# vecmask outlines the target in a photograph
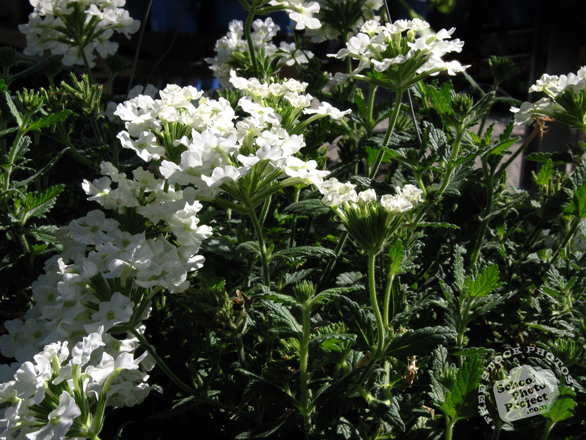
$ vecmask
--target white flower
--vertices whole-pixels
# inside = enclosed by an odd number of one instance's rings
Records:
[[[413,208],[412,203],[406,198],[401,195],[383,195],[380,202],[384,209],[391,213],[396,213],[394,214],[402,213],[408,211]]]
[[[27,46],[24,51],[28,55],[38,55],[48,51],[55,55],[63,55],[63,64],[68,65],[85,65],[84,56],[91,68],[95,65],[94,58],[94,51],[98,51],[102,57],[115,53],[119,43],[109,41],[115,31],[124,34],[127,38],[139,29],[140,23],[129,16],[128,11],[117,6],[123,6],[125,2],[97,0],[54,0],[50,1],[32,0],[31,5],[35,8],[29,16],[29,23],[19,26],[19,30],[25,34],[27,39]],[[81,14],[74,15],[74,4],[81,10]],[[85,47],[78,47],[80,41],[79,32]]]
[[[422,197],[423,191],[419,188],[412,184],[408,184],[401,188],[397,186],[396,190],[398,194],[406,199],[409,203],[414,204],[422,201]]]
[[[314,109],[305,109],[303,113],[310,114],[316,114],[320,115],[329,116],[333,119],[336,120],[342,119],[345,115],[351,113],[351,109],[343,111],[340,110],[330,104],[326,102],[322,102],[318,108]]]
[[[50,412],[47,417],[48,423],[44,427],[37,431],[26,434],[26,438],[30,440],[60,439],[64,439],[67,433],[71,427],[75,418],[81,415],[81,411],[75,402],[74,398],[66,391],[63,391],[59,397],[59,403],[56,409]]]
[[[105,332],[117,324],[125,323],[129,321],[132,316],[134,304],[128,296],[123,295],[119,292],[114,292],[109,302],[105,301],[100,302],[98,311],[90,316],[93,320],[92,324],[85,325],[85,328],[88,333],[92,333],[97,331],[101,326]]]

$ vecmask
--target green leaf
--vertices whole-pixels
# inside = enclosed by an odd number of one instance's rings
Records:
[[[495,92],[490,92],[483,96],[472,108],[469,114],[465,118],[465,122],[468,127],[475,125],[490,109],[492,107],[495,97]]]
[[[315,258],[336,257],[336,253],[332,250],[327,248],[310,246],[302,246],[300,247],[290,248],[279,251],[272,254],[270,258],[271,260],[279,258],[285,259],[290,261],[294,261],[298,259]]]
[[[275,333],[280,337],[284,337],[291,336],[301,340],[302,327],[291,313],[288,308],[279,303],[268,301],[262,301],[262,307],[268,310],[271,321],[271,332]]]
[[[286,273],[283,278],[282,287],[299,282],[307,278],[311,273],[315,271],[315,269],[306,269],[298,270],[292,273]]]
[[[478,411],[477,404],[477,394],[482,372],[482,363],[477,354],[467,358],[462,368],[458,372],[451,392],[447,395],[446,399],[440,406],[441,409],[451,421],[456,421],[472,417],[476,415]]]
[[[485,296],[497,287],[499,279],[499,274],[498,265],[495,264],[484,270],[481,275],[480,275],[474,279],[468,276],[465,281],[465,287],[469,294],[473,298],[479,298]]]
[[[555,165],[564,165],[568,163],[573,163],[575,162],[570,152],[549,153],[543,152],[535,153],[528,154],[525,158],[525,160],[540,162],[545,162],[550,159],[552,160]]]
[[[360,307],[358,303],[342,295],[337,301],[342,315],[342,319],[352,333],[357,334],[357,345],[356,350],[369,350],[373,342],[376,326],[376,321],[369,309]]]
[[[21,206],[17,206],[17,215],[21,224],[26,224],[30,218],[35,217],[43,218],[46,213],[53,207],[59,194],[63,191],[65,185],[57,185],[48,189],[44,192],[40,194],[36,193],[27,193]]]
[[[427,327],[415,330],[409,330],[405,333],[397,335],[390,343],[385,350],[385,356],[392,356],[396,358],[401,358],[409,356],[415,356],[426,355],[436,348],[440,345],[447,345],[456,340],[456,332],[450,328],[442,326],[437,326],[433,327]]]
[[[27,234],[35,238],[35,240],[42,242],[46,244],[52,244],[58,242],[57,238],[55,237],[55,233],[57,229],[57,226],[50,225],[46,225],[35,228],[26,231]]]
[[[399,273],[404,256],[404,249],[403,244],[401,240],[396,240],[393,244],[389,249],[388,255],[389,263],[389,267],[388,272],[393,274],[397,274]]]
[[[30,124],[26,129],[28,131],[40,131],[40,129],[51,126],[66,119],[67,117],[73,113],[71,110],[64,110],[59,112],[51,114],[47,116],[37,120]]]
[[[339,351],[337,344],[346,341],[350,341],[354,344],[357,336],[355,334],[345,333],[340,333],[336,334],[327,334],[321,335],[311,339],[309,342],[309,349],[312,350],[320,346],[324,349],[330,351]]]
[[[518,137],[511,137],[512,132],[515,126],[514,122],[515,121],[511,120],[499,137],[498,140],[490,150],[488,154],[491,155],[499,155],[503,153],[516,143],[520,138]]]
[[[16,107],[13,101],[9,92],[4,90],[4,94],[5,100],[12,115],[15,119],[18,125],[18,127],[21,127],[23,122],[22,116]]]
[[[572,214],[579,219],[585,218],[586,214],[586,182],[583,182],[573,193],[571,202],[565,207],[564,212]]]
[[[568,419],[573,416],[573,412],[577,404],[574,398],[576,393],[571,388],[565,387],[560,387],[559,390],[560,394],[548,412],[541,415],[546,418],[550,419],[554,423],[556,423]]]
[[[519,73],[519,69],[514,62],[507,58],[498,57],[493,55],[489,60],[489,66],[492,74],[494,78],[495,83],[498,84],[514,76]]]
[[[6,135],[16,131],[18,130],[18,127],[13,127],[0,131],[0,138],[1,138]]]
[[[347,287],[338,287],[325,290],[319,293],[312,299],[311,303],[311,307],[314,307],[336,299],[341,296],[348,293],[364,289],[364,286],[360,285],[355,286]]]
[[[16,144],[12,146],[9,152],[9,157],[13,157],[13,162],[9,165],[13,165],[23,158],[25,154],[29,151],[29,147],[31,143],[30,137],[26,136],[22,136]]]
[[[336,284],[340,286],[350,285],[354,285],[355,284],[360,280],[364,278],[364,275],[359,272],[347,272],[339,275],[336,279]]]
[[[553,161],[551,159],[547,159],[546,163],[542,166],[537,176],[534,172],[533,175],[534,179],[537,185],[543,186],[547,186],[550,182],[551,179],[555,173]]]
[[[249,242],[242,243],[237,247],[237,251],[242,253],[246,255],[251,254],[251,255],[260,256],[260,250],[258,242],[254,241],[247,241]]]
[[[284,209],[284,212],[310,216],[317,216],[330,213],[332,212],[332,209],[321,201],[321,199],[311,199],[309,200],[303,200],[292,204],[288,206]]]
[[[576,168],[572,174],[570,180],[572,184],[573,190],[576,190],[584,184],[586,183],[586,161],[582,161]]]
[[[299,416],[298,410],[291,410],[283,413],[281,417],[266,424],[264,424],[251,431],[242,432],[235,437],[235,440],[272,439],[270,438],[275,438],[275,434],[279,431],[284,429],[287,425],[294,423]]]

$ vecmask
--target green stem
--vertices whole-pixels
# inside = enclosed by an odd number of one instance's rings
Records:
[[[573,237],[577,231],[580,225],[582,219],[579,217],[575,218],[572,226],[562,243],[559,244],[555,251],[553,255],[550,263],[551,265],[555,264],[561,250],[566,247],[569,242]]]
[[[247,211],[252,221],[258,243],[259,243],[260,254],[262,266],[263,276],[263,284],[270,288],[270,282],[269,263],[267,254],[267,250],[264,238],[262,229],[262,225],[259,220],[253,208],[252,208]]]
[[[378,87],[372,83],[370,83],[368,107],[368,119],[366,124],[367,132],[367,137],[370,138],[375,125],[375,122],[373,118],[374,103],[376,92]]]
[[[493,206],[493,200],[494,184],[495,180],[489,175],[485,158],[482,159],[483,165],[484,176],[488,186],[486,207],[483,213],[483,219],[481,222],[480,228],[477,235],[475,245],[470,257],[470,265],[471,269],[476,264],[488,225],[489,219],[486,217],[492,212]]]
[[[546,423],[545,428],[542,435],[541,440],[547,440],[551,431],[553,428],[555,424],[555,423],[552,419],[548,419]]]
[[[383,309],[383,319],[385,327],[388,328],[389,324],[389,311],[391,302],[392,286],[395,277],[395,273],[389,273],[387,277],[387,281],[384,294]],[[395,313],[394,306],[395,302],[393,298],[393,311],[390,315],[393,318]]]
[[[505,172],[510,165],[524,150],[538,133],[539,129],[535,125],[534,129],[524,142],[509,158],[499,169],[495,176],[495,182],[499,179],[501,174]]]
[[[311,419],[310,421],[311,409],[309,403],[308,378],[308,356],[310,333],[311,329],[310,322],[311,304],[310,306],[310,300],[303,303],[302,310],[303,330],[302,339],[300,347],[300,405],[304,422],[305,432],[305,437],[308,438],[311,430]]]
[[[447,187],[451,179],[451,176],[456,167],[453,163],[457,160],[460,153],[461,143],[465,129],[461,124],[457,129],[457,133],[453,148],[452,155],[450,162],[446,165],[446,172],[443,179],[442,184],[438,192],[438,197],[441,196]]]
[[[477,135],[480,136],[483,131],[492,106],[485,112],[485,113],[483,117],[478,130]],[[496,92],[498,87],[498,83],[496,82],[495,82],[491,91],[492,92]],[[487,94],[483,93],[483,97]]]
[[[385,335],[385,327],[378,303],[376,292],[375,267],[376,254],[370,253],[368,257],[368,279],[370,298],[373,310],[377,323],[377,332],[378,338],[377,349],[375,357],[381,356],[383,351]]]
[[[382,144],[378,155],[369,174],[368,178],[374,179],[376,175],[381,164],[385,154],[385,150],[392,135],[399,115],[402,102],[402,98],[403,90],[399,88],[396,93],[396,97],[394,107],[389,119],[389,126]]]
[[[250,9],[248,13],[247,20],[245,26],[245,34],[248,46],[252,64],[254,75],[255,78],[259,78],[259,74],[258,63],[256,57],[255,50],[252,38],[251,32],[252,24],[256,11],[256,2],[257,1],[253,0]]]
[[[447,440],[451,440],[452,438],[453,427],[455,423],[455,421],[454,421],[449,418],[447,418],[446,421],[447,426],[446,427],[446,434],[445,439]]]

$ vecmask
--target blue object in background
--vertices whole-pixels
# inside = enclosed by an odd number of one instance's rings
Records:
[[[390,13],[392,21],[395,21],[401,19],[411,19],[408,9],[403,6],[400,1],[391,1],[387,0],[389,4]],[[427,0],[406,0],[406,3],[418,14],[425,19],[428,11]]]
[[[199,0],[153,0],[150,16],[151,30],[155,32],[159,32],[163,33],[174,32],[179,24],[184,6],[186,1],[188,2],[186,11],[179,32],[183,34],[194,34],[198,32],[198,28],[200,16],[201,1]]]
[[[229,23],[234,20],[239,20],[246,23],[248,12],[244,9],[241,3],[237,0],[215,0],[213,1],[207,1],[202,5],[200,28],[202,32],[213,34],[227,34]],[[268,15],[276,24],[280,26],[280,33],[290,33],[287,28],[291,23],[288,14],[284,11],[279,11]],[[265,19],[267,16],[258,16],[255,18]]]

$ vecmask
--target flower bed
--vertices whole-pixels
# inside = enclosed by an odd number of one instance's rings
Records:
[[[580,438],[584,417],[585,269],[586,166],[582,160],[585,145],[573,146],[565,152],[532,154],[524,158],[542,163],[532,188],[506,188],[507,168],[535,136],[546,136],[546,122],[555,120],[584,131],[586,118],[586,68],[561,77],[545,75],[529,90],[547,95],[536,103],[522,103],[479,90],[478,99],[455,90],[449,77],[463,75],[467,67],[452,59],[465,44],[452,36],[454,29],[434,31],[423,19],[388,21],[382,1],[242,0],[249,13],[247,22],[234,21],[208,61],[223,88],[211,97],[190,86],[139,86],[122,98],[109,95],[114,77],[128,66],[109,39],[115,31],[130,35],[140,27],[123,9],[124,1],[32,1],[35,10],[21,30],[27,35],[27,54],[41,56],[38,64],[24,67],[14,50],[0,49],[2,204],[4,304],[23,296],[31,299],[18,318],[5,320],[6,333],[0,337],[0,439],[120,438],[223,438],[320,439],[447,438],[519,438],[523,434]],[[345,64],[344,72],[326,73],[309,47],[333,39],[342,47],[329,55]],[[515,117],[499,137],[485,123],[494,103],[510,103]],[[263,15],[285,10],[293,21],[291,42],[272,43],[279,27]],[[494,90],[515,73],[511,60],[491,58]],[[43,74],[49,79],[47,88],[12,90],[11,83],[25,76]],[[510,155],[514,123],[534,126],[528,139]],[[53,84],[62,64],[83,66],[86,74]],[[111,74],[107,84],[98,84],[92,72],[96,57],[102,57]],[[334,164],[328,161],[327,147],[337,147],[341,159]],[[566,163],[576,168],[570,176],[558,167]],[[296,71],[296,79],[283,76],[285,68]],[[383,89],[392,100],[377,99]]]

